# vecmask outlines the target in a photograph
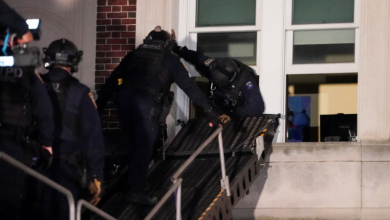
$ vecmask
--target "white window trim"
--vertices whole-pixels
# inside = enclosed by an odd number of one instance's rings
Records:
[[[285,73],[288,74],[316,74],[339,73],[345,73],[358,72],[359,54],[359,40],[360,10],[361,0],[355,0],[354,9],[354,23],[323,24],[303,25],[291,25],[292,21],[292,0],[286,0],[286,52],[285,56],[286,60]],[[355,29],[355,55],[353,63],[343,63],[321,64],[292,64],[293,44],[293,31],[300,30],[323,30],[326,29]]]
[[[257,49],[256,47],[257,53],[256,60],[257,66],[251,66],[259,76],[260,74],[260,70],[259,66],[260,62],[260,57],[259,52],[261,48],[260,47],[261,24],[262,18],[261,14],[262,6],[262,0],[256,0],[256,18],[255,25],[237,26],[210,27],[196,27],[196,0],[187,0],[188,22],[188,27],[187,36],[185,44],[188,48],[192,50],[196,50],[197,46],[197,33],[208,33],[231,32],[257,32]],[[193,67],[187,64],[188,69],[192,76],[200,76]]]

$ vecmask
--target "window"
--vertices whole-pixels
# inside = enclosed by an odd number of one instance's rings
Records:
[[[293,36],[293,64],[327,63],[343,63],[354,62],[355,42],[355,29],[347,29],[345,30],[318,30],[298,31],[294,31]]]
[[[359,26],[357,17],[361,0],[290,0],[287,5],[286,26],[286,103],[285,111],[286,115],[286,142],[307,142],[353,140],[353,138],[343,136],[356,134],[356,121],[345,124],[343,128],[350,126],[350,131],[337,134],[327,131],[331,120],[346,118],[356,118],[357,110],[358,47],[359,31]],[[325,119],[329,121],[322,123]]]
[[[357,45],[354,43],[358,41],[358,19],[356,19],[357,10],[359,12],[360,0],[289,0],[287,6],[286,13],[286,68],[287,74],[320,73],[332,73],[336,72],[343,73],[357,72],[358,52]]]
[[[319,24],[342,23],[353,23],[354,19],[354,0],[293,0],[292,24],[296,25],[299,24]]]
[[[208,56],[213,57],[228,57],[236,59],[249,65],[256,65],[256,56],[257,32],[245,32],[243,33],[199,33],[197,41],[197,51],[201,51]]]
[[[238,1],[234,0],[196,0],[188,1],[190,25],[189,32],[190,37],[186,42],[187,48],[200,51],[211,57],[231,57],[255,68],[258,62],[258,58],[257,53],[259,49],[258,44],[260,28],[259,26],[260,12],[260,0],[242,0]]]
[[[197,12],[196,17],[196,27],[217,26],[228,26],[251,25],[255,25],[256,13],[256,0],[239,0],[241,1],[233,0],[197,0],[196,3]]]

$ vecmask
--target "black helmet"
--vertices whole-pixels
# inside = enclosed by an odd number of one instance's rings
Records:
[[[215,60],[211,66],[211,78],[212,82],[216,84],[218,86],[227,86],[233,83],[236,78],[239,71],[238,65],[237,65],[235,61],[229,58],[221,58],[216,60]]]
[[[56,40],[51,43],[48,48],[43,48],[43,54],[44,52],[43,60],[45,68],[49,69],[55,65],[59,65],[71,67],[71,72],[77,72],[78,70],[78,63],[80,62],[83,52],[78,50],[74,43],[64,38],[58,40]]]
[[[172,44],[173,40],[171,35],[166,31],[161,29],[161,26],[156,26],[155,29],[150,32],[149,33],[144,40],[145,45],[146,44],[155,43],[161,43],[165,45],[169,46]]]

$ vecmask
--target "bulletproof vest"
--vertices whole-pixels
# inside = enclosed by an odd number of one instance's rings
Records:
[[[246,82],[249,75],[254,74],[252,70],[247,68],[246,65],[236,61],[238,64],[240,69],[240,73],[239,73],[237,78],[229,88],[219,87],[211,88],[211,97],[213,100],[213,102],[219,106],[222,106],[230,111],[232,111],[235,107],[243,105],[245,103],[245,99],[243,98],[240,90],[242,87]]]
[[[32,77],[34,77],[34,67],[0,67],[0,134],[4,134],[4,130],[9,135],[14,135],[17,129],[17,132],[24,132],[20,130],[22,130],[26,128],[32,124],[32,112],[31,89]]]
[[[78,83],[78,80],[70,76],[61,78],[54,71],[44,75],[42,77],[45,83],[45,86],[47,90],[52,103],[53,109],[53,113],[55,126],[54,135],[54,139],[58,139],[68,141],[79,141],[81,132],[80,129],[80,121],[78,117],[79,107],[81,102],[82,96],[88,89],[84,86]]]
[[[131,60],[128,65],[128,68],[135,69],[139,68],[143,70],[142,74],[145,82],[155,81],[157,78],[163,86],[160,88],[145,88],[145,85],[136,85],[129,80],[124,77],[123,86],[128,86],[130,83],[132,87],[136,87],[142,89],[142,87],[150,92],[154,92],[152,90],[160,91],[163,88],[168,91],[170,90],[170,86],[173,80],[168,71],[162,64],[163,61],[169,50],[165,49],[163,44],[155,44],[144,44],[139,46],[132,54]]]

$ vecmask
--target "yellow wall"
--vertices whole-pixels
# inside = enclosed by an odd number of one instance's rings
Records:
[[[319,111],[319,115],[328,114],[335,114],[339,113],[350,114],[357,114],[357,84],[320,84],[319,87],[319,105],[318,107]]]

